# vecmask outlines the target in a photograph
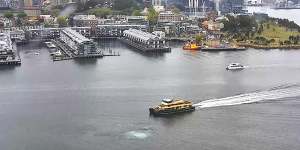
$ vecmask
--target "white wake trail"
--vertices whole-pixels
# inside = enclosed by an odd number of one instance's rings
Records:
[[[300,96],[300,87],[298,86],[291,86],[289,87],[279,89],[275,89],[266,91],[257,92],[242,94],[239,95],[222,98],[206,100],[196,104],[193,105],[197,107],[198,108],[204,108],[211,107],[226,106],[235,105],[252,103],[261,101],[266,100],[271,100],[283,98]]]

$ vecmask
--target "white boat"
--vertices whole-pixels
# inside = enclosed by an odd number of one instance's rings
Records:
[[[51,49],[55,49],[57,47],[51,42],[45,42],[46,46]]]
[[[57,57],[63,56],[62,55],[62,54],[60,50],[57,51],[53,54]]]
[[[241,70],[245,68],[246,67],[238,63],[232,63],[225,68],[228,70]]]

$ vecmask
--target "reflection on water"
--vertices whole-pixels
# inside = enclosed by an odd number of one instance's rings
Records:
[[[102,58],[82,58],[80,59],[74,59],[75,64],[82,65],[80,66],[92,65],[96,65],[97,64],[97,60]]]
[[[6,71],[13,70],[17,67],[20,67],[20,65],[2,65],[4,66],[0,66],[0,74],[1,72],[2,71]]]

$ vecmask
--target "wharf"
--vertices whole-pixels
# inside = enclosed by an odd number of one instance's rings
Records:
[[[1,59],[0,60],[0,65],[21,65],[21,59],[18,52],[16,42],[11,42],[13,43],[9,43],[11,44],[12,52],[8,52],[2,53],[0,55]]]
[[[82,55],[76,56],[73,58],[102,58],[103,56],[103,54],[101,53],[96,53],[96,54]]]
[[[143,45],[137,43],[124,38],[119,38],[120,40],[126,44],[130,45],[130,46],[135,48],[141,51],[146,52],[171,52],[171,48],[169,47],[153,48],[145,47],[147,46]]]
[[[0,60],[0,65],[21,65],[21,59],[16,59],[14,60]]]
[[[55,53],[52,57],[53,61],[59,61],[75,59],[81,59],[88,58],[86,59],[93,58],[101,58],[105,56],[120,56],[120,54],[115,52],[111,50],[107,51],[102,51],[98,50],[97,52],[88,54],[86,55],[77,55],[73,52],[71,48],[70,48],[64,43],[58,40],[54,41],[55,40],[50,41],[56,46],[57,46],[57,50],[60,50],[62,55],[58,56],[55,55]]]
[[[236,45],[245,47],[249,48],[260,49],[300,49],[300,45],[299,44],[297,45],[261,45],[253,44],[243,43],[239,43]]]

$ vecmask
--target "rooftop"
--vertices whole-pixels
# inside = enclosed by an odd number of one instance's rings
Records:
[[[96,16],[94,15],[77,15],[72,18],[75,20],[97,20]]]
[[[11,39],[10,40],[10,35],[6,33],[0,33],[0,51],[5,51],[12,50]]]
[[[128,29],[130,30],[126,30],[122,33],[125,33],[132,36],[136,37],[145,41],[147,41],[151,39],[159,39],[159,37],[151,33],[142,31],[141,30],[133,29]]]
[[[74,30],[73,30],[70,28],[66,28],[61,31],[63,32],[68,35],[68,36],[74,40],[78,43],[87,42],[91,41],[91,40],[85,37],[79,33]]]

